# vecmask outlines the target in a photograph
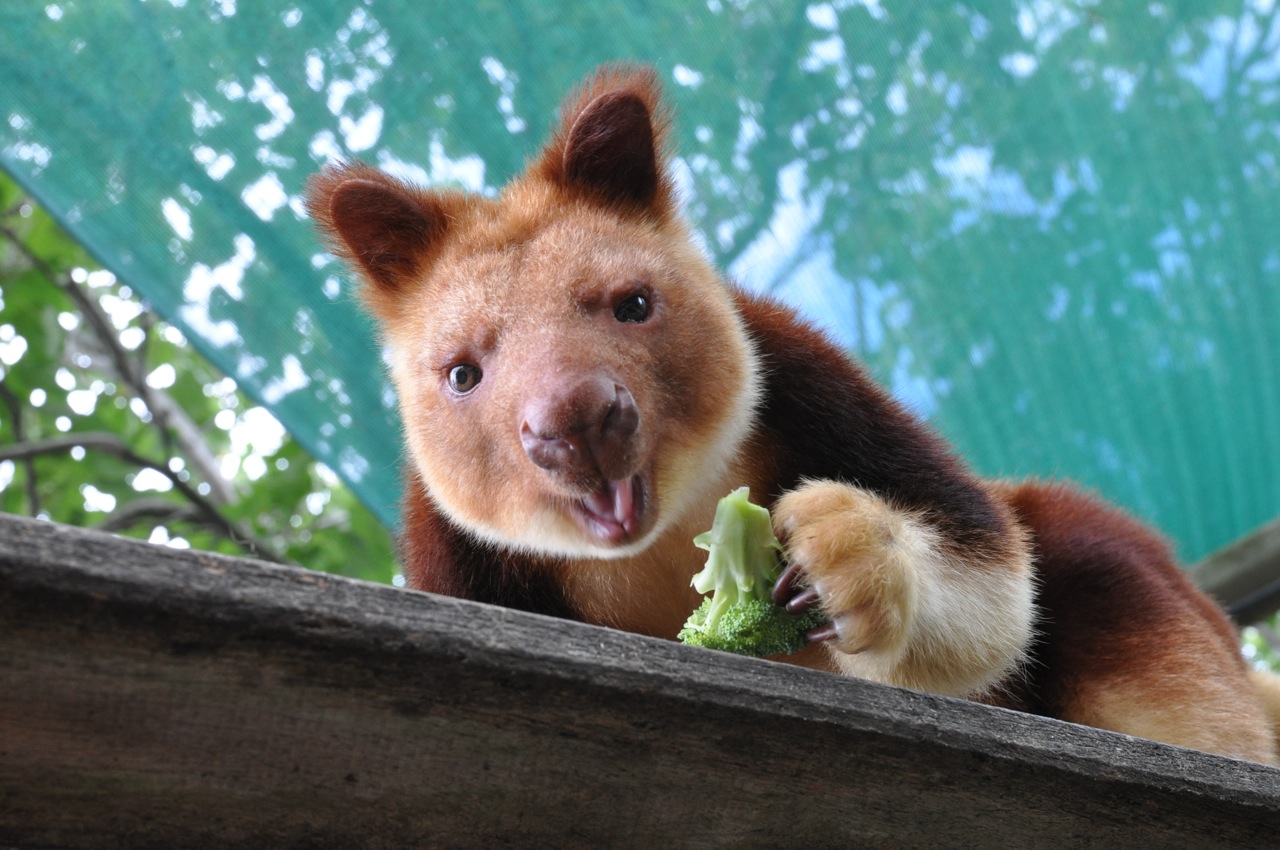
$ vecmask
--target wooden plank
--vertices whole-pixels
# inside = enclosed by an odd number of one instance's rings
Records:
[[[1200,587],[1216,599],[1242,624],[1255,623],[1273,614],[1280,606],[1280,518],[1261,527],[1188,568],[1188,574]]]
[[[1011,847],[1269,845],[1280,822],[1280,771],[1034,717],[538,616],[256,562],[162,548],[21,518],[0,521],[0,846],[89,848],[236,847],[626,847],[1007,846]]]

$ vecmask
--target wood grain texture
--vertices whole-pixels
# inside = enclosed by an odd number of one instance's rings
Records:
[[[1262,526],[1188,568],[1188,574],[1199,586],[1216,599],[1242,624],[1254,623],[1271,615],[1280,607],[1280,518]]]
[[[1280,821],[1280,771],[1044,719],[509,610],[244,560],[166,548],[0,515],[0,846],[89,848],[236,847],[512,847],[1161,846],[1268,846]]]

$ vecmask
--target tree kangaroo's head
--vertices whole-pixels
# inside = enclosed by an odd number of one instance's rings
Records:
[[[728,288],[691,241],[678,213],[663,146],[667,118],[652,70],[616,65],[593,74],[562,106],[561,122],[540,154],[496,199],[413,187],[363,164],[329,167],[308,184],[308,207],[336,250],[362,279],[362,299],[379,323],[390,357],[411,457],[431,499],[459,526],[500,545],[550,555],[608,557],[639,552],[707,491],[748,432],[757,389],[754,354]]]

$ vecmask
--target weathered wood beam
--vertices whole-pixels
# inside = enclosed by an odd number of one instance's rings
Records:
[[[1222,604],[1239,623],[1246,625],[1264,619],[1280,608],[1280,518],[1268,523],[1188,568],[1188,574],[1199,586]]]
[[[1280,818],[1280,771],[983,706],[678,645],[624,633],[257,562],[159,547],[24,519],[0,517],[0,846],[89,848],[540,847],[1116,846],[1269,846]]]

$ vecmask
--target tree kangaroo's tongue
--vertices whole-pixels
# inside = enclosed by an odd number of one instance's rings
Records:
[[[634,532],[638,518],[636,491],[636,477],[623,480],[607,482],[601,488],[584,499],[583,503],[589,515],[611,538],[623,536]]]

